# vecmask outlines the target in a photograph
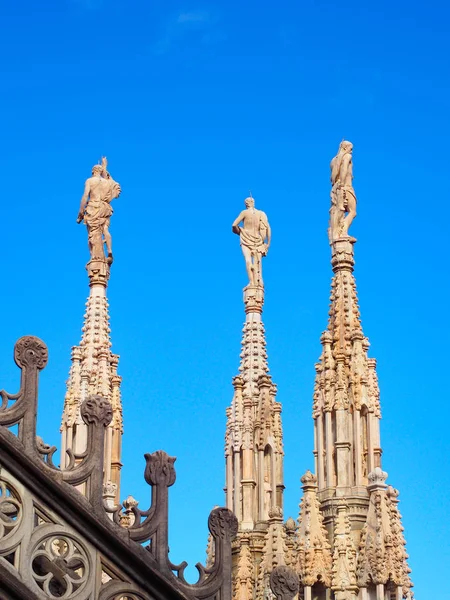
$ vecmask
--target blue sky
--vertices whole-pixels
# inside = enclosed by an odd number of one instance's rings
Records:
[[[401,509],[417,598],[450,598],[438,575],[448,571],[450,528],[448,514],[450,493],[448,364],[449,230],[448,171],[449,157],[449,8],[445,2],[282,2],[274,3],[224,1],[61,0],[42,3],[16,0],[1,7],[2,93],[0,97],[2,124],[1,167],[3,204],[0,387],[16,390],[19,379],[11,358],[14,341],[23,334],[36,334],[49,345],[50,362],[41,379],[38,431],[49,442],[56,444],[72,344],[78,344],[88,286],[84,266],[88,258],[86,232],[75,221],[85,178],[102,154],[108,157],[111,174],[123,185],[111,225],[115,257],[109,289],[113,350],[120,354],[125,425],[122,497],[132,493],[145,509],[150,495],[143,479],[143,453],[161,448],[177,457],[177,483],[171,490],[171,561],[203,561],[208,510],[223,502],[225,409],[232,397],[231,377],[237,373],[243,312],[241,290],[247,281],[238,241],[229,229],[250,189],[271,222],[274,241],[264,265],[266,292],[265,321],[271,370],[282,403],[285,444],[285,516],[297,516],[301,474],[313,465],[312,387],[321,331],[326,327],[331,273],[326,233],[329,196],[329,163],[343,137],[354,142],[354,183],[358,198],[358,216],[351,230],[356,237],[356,274],[364,332],[371,339],[370,355],[377,358],[381,391],[383,464],[391,484],[400,489]]]

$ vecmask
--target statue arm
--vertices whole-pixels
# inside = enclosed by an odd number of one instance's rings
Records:
[[[267,250],[269,249],[271,241],[271,230],[268,220],[267,222]]]
[[[265,238],[262,241],[265,243],[266,247],[266,251],[269,249],[271,241],[271,229],[268,220],[267,215],[262,211],[261,210],[260,225],[260,231],[261,235]]]
[[[107,159],[106,157],[102,157],[101,166],[102,164],[103,171],[103,175],[105,178],[109,178],[110,177],[108,172],[107,169]]]
[[[345,154],[343,158],[342,163],[341,170],[342,168],[342,175],[341,179],[342,183],[345,183],[349,174],[352,179],[352,166],[351,157],[349,154]]]
[[[90,183],[88,179],[85,184],[84,192],[82,197],[81,200],[79,212],[77,220],[77,223],[81,223],[84,217],[84,213],[89,196],[90,192]]]
[[[232,226],[232,232],[238,234],[239,236],[240,232],[240,229],[239,224],[244,218],[244,211],[242,211],[233,223]]]
[[[121,188],[119,183],[115,181],[111,178],[111,183],[112,195],[111,193],[112,199],[118,198],[119,197],[121,192]]]
[[[331,184],[333,187],[336,182],[338,175],[336,167],[336,163],[337,161],[336,157],[331,161],[330,166],[330,178]]]
[[[348,169],[348,174],[351,181],[353,178],[353,162],[351,157],[349,158]]]

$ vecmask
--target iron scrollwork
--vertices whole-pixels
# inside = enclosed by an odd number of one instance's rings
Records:
[[[276,596],[277,600],[292,600],[297,594],[299,590],[299,577],[293,570],[286,566],[282,565],[275,568],[270,575],[270,586],[273,593]]]
[[[102,488],[105,432],[113,417],[110,403],[101,396],[89,396],[80,406],[80,414],[87,427],[87,444],[85,452],[77,454],[68,450],[69,464],[62,470],[54,465],[53,458],[56,448],[45,443],[36,434],[38,375],[48,361],[48,352],[44,342],[29,335],[16,343],[14,357],[22,372],[19,392],[14,395],[0,390],[0,450],[7,448],[9,457],[20,455],[22,462],[35,478],[45,481],[57,496],[47,498],[60,525],[40,523],[33,511],[34,501],[32,495],[21,496],[17,489],[6,480],[0,477],[0,550],[14,553],[22,543],[22,549],[17,555],[26,569],[25,584],[30,586],[30,598],[54,598],[86,600],[98,589],[100,600],[147,600],[155,595],[141,582],[153,579],[164,583],[176,598],[231,600],[231,541],[238,529],[236,517],[226,508],[215,508],[209,517],[208,526],[214,542],[214,563],[207,567],[197,563],[199,578],[196,584],[190,584],[184,579],[185,562],[175,566],[169,559],[168,536],[168,488],[176,482],[175,459],[162,450],[146,455],[144,478],[151,488],[150,508],[141,512],[135,499],[125,501],[123,515],[120,507],[105,506]],[[99,546],[97,534],[122,552],[120,561],[129,561],[128,568],[132,571],[136,563],[146,572],[147,580],[140,575],[128,582],[114,580],[96,584],[95,553],[102,554],[106,548]],[[66,519],[65,508],[55,501],[56,497],[68,500],[72,510],[83,510],[95,533],[89,538],[82,522],[76,527],[76,517],[72,511],[71,529],[63,525]],[[22,478],[22,467],[13,469],[14,459],[9,465],[21,488],[27,489],[27,480]],[[86,483],[83,489],[85,498],[79,497],[69,486],[79,489]],[[18,424],[17,436],[6,429]],[[148,541],[147,552],[140,545]],[[85,545],[85,538],[91,541]]]

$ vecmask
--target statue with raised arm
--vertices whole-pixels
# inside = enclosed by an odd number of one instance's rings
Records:
[[[241,212],[232,225],[232,231],[240,236],[240,242],[245,261],[247,272],[249,279],[249,287],[263,287],[261,259],[267,254],[271,240],[271,231],[266,214],[262,211],[256,209],[254,200],[251,196],[245,199],[246,209]]]
[[[107,260],[108,264],[111,264],[113,260],[112,249],[112,240],[109,231],[110,218],[113,212],[111,205],[111,201],[119,196],[121,191],[120,185],[113,180],[107,169],[107,162],[106,158],[102,158],[102,163],[94,166],[92,170],[92,177],[86,180],[85,185],[84,193],[82,197],[77,222],[78,223],[84,222],[87,226],[88,232],[88,244],[91,257],[91,260]],[[104,247],[106,244],[107,256],[105,256]]]
[[[338,153],[332,160],[330,165],[331,171],[331,202],[330,213],[329,236],[330,244],[338,238],[349,237],[348,232],[350,226],[356,215],[356,196],[353,188],[352,155],[353,144],[348,141],[342,141],[339,147]]]

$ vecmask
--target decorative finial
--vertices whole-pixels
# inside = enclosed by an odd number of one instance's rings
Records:
[[[348,231],[351,224],[356,215],[356,197],[352,182],[353,177],[352,168],[352,152],[353,146],[351,142],[342,139],[338,152],[331,162],[330,166],[331,170],[331,182],[332,186],[331,193],[330,221],[328,230],[330,243],[342,238],[349,238]]]
[[[317,481],[317,477],[308,469],[305,473],[301,478],[300,480],[303,485],[307,487],[312,487],[310,486],[316,487]]]
[[[368,474],[368,480],[369,484],[368,487],[369,491],[376,488],[381,488],[385,489],[388,486],[384,483],[389,475],[379,467],[375,467],[375,469]]]
[[[93,273],[107,271],[105,265],[111,265],[113,261],[112,248],[112,239],[109,230],[110,218],[113,212],[111,201],[119,196],[121,192],[120,184],[113,180],[107,169],[107,157],[102,157],[100,164],[96,164],[92,169],[92,176],[85,183],[85,187],[80,206],[77,223],[83,222],[87,225],[88,233],[88,244],[91,259],[88,268],[89,274],[92,279]],[[104,250],[106,244],[106,255]]]
[[[232,225],[232,231],[240,236],[240,242],[246,265],[247,272],[249,279],[249,283],[246,289],[253,287],[263,288],[262,271],[262,257],[267,255],[271,240],[271,229],[266,215],[263,211],[255,209],[255,200],[251,195],[244,200],[246,209],[241,212]],[[240,225],[241,221],[243,224],[242,228]]]

